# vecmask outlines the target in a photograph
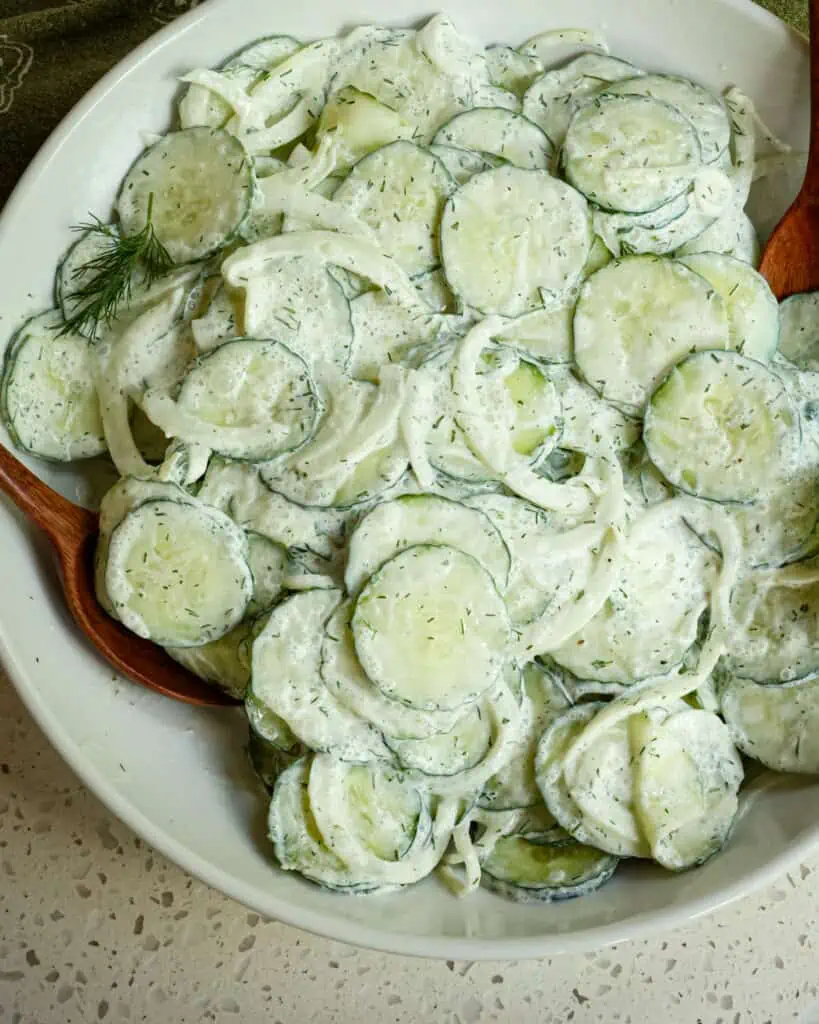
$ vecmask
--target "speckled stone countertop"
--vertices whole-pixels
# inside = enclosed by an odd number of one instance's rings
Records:
[[[97,1021],[184,1024],[235,1022],[277,1024],[471,1024],[493,1021],[538,1024],[770,1024],[819,1023],[819,883],[819,857],[780,879],[775,886],[661,939],[625,944],[591,954],[538,961],[483,963],[420,961],[364,951],[314,937],[260,917],[190,877],[150,849],[110,815],[65,766],[28,715],[8,682],[0,676],[0,1021],[4,1024],[84,1024]]]

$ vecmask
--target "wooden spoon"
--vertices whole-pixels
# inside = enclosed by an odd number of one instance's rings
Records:
[[[237,703],[233,699],[206,684],[173,660],[162,648],[138,637],[106,614],[95,597],[93,557],[98,529],[98,515],[73,504],[43,483],[4,447],[0,444],[0,489],[48,536],[58,555],[66,601],[76,623],[103,656],[119,671],[134,681],[168,696],[190,704],[206,706],[223,706]]]
[[[811,97],[811,131],[808,164],[804,183],[796,199],[772,233],[764,252],[760,270],[767,279],[775,295],[780,301],[794,294],[819,289],[819,0],[809,0],[810,15]]]

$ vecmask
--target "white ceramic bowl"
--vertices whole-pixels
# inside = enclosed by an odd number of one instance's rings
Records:
[[[180,705],[118,679],[77,634],[65,611],[48,545],[6,504],[0,504],[0,635],[8,668],[26,704],[63,757],[109,808],[156,848],[202,879],[262,913],[318,933],[375,948],[418,955],[471,959],[518,958],[581,950],[670,928],[739,896],[783,871],[819,841],[819,780],[761,795],[725,850],[701,869],[675,877],[643,864],[624,866],[613,883],[590,897],[548,907],[519,906],[484,892],[460,903],[431,880],[411,891],[383,898],[347,897],[327,893],[273,867],[264,834],[265,809],[243,754],[244,724],[241,712],[208,712]],[[0,218],[0,309],[3,330],[50,303],[54,264],[69,239],[69,226],[109,207],[121,176],[142,146],[141,132],[167,128],[178,75],[193,67],[213,64],[253,37],[281,31],[307,39],[371,21],[408,25],[434,12],[419,0],[392,0],[388,5],[360,0],[314,0],[309,4],[271,4],[269,0],[211,0],[162,31],[102,80],[70,115],[37,156]],[[756,98],[770,127],[798,146],[807,138],[807,47],[799,38],[749,0],[617,0],[504,0],[496,3],[450,0],[446,8],[461,28],[486,41],[518,42],[548,27],[585,26],[605,30],[614,52],[648,68],[685,73],[717,89],[736,82]],[[792,196],[793,184],[779,182],[758,198],[765,225],[773,224]],[[45,472],[42,465],[32,467],[71,498],[82,493],[82,482],[69,470]]]

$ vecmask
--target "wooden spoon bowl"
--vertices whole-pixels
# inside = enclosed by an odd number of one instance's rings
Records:
[[[70,611],[78,626],[103,656],[120,672],[135,682],[180,701],[199,706],[228,706],[237,703],[234,699],[208,685],[177,663],[160,647],[133,634],[104,612],[95,595],[94,572],[94,553],[98,531],[98,515],[73,504],[43,483],[4,447],[0,444],[0,488],[48,537],[57,553],[65,596]]]

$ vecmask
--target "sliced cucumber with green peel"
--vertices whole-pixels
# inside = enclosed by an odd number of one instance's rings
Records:
[[[497,811],[536,807],[542,799],[535,780],[535,761],[539,742],[544,732],[554,719],[567,709],[569,703],[562,689],[556,685],[552,674],[537,663],[532,662],[523,669],[524,702],[528,705],[525,729],[516,746],[515,753],[501,769],[487,781],[478,800],[478,806],[486,810]]]
[[[257,733],[251,729],[248,736],[247,751],[251,766],[268,794],[272,794],[278,779],[297,759],[298,753],[290,753],[268,743]]]
[[[334,756],[356,762],[365,762],[374,758],[391,760],[392,756],[376,729],[346,709],[325,686],[320,673],[321,651],[324,625],[340,600],[340,592],[332,590],[313,590],[291,596],[275,608],[262,632],[253,643],[250,694],[283,720],[297,737],[312,750],[332,752]]]
[[[587,895],[603,886],[612,876],[618,864],[618,858],[592,847],[579,844],[564,833],[567,839],[549,843],[536,842],[519,835],[506,836],[499,839],[488,856],[481,860],[482,884],[493,891],[517,902],[550,903]]]
[[[404,768],[430,776],[454,776],[476,767],[489,751],[492,740],[492,723],[485,710],[477,706],[465,714],[449,732],[436,734],[424,739],[392,739],[386,735],[385,740]]]
[[[427,494],[403,496],[389,502],[381,503],[358,524],[350,540],[345,581],[348,592],[354,595],[378,569],[398,553],[419,544],[446,545],[463,551],[475,558],[491,575],[500,591],[505,590],[510,568],[510,553],[502,536],[491,520],[480,511],[459,502]]]
[[[672,106],[681,113],[693,124],[699,139],[704,163],[710,164],[716,161],[728,150],[731,134],[731,124],[726,108],[719,98],[701,86],[687,79],[668,75],[649,74],[614,83],[606,89],[605,95],[637,95],[646,96]]]
[[[378,149],[402,139],[412,139],[414,131],[414,123],[365,92],[349,86],[330,96],[322,111],[317,128],[317,136],[319,140],[330,132],[334,133],[334,138],[340,142],[341,155],[336,162],[336,170],[340,171],[353,166],[359,160]]]
[[[271,608],[281,593],[289,562],[289,554],[285,546],[258,532],[248,530],[248,561],[253,579],[253,594],[248,610],[249,615],[258,614]]]
[[[244,702],[245,710],[251,730],[255,734],[267,745],[288,753],[295,752],[299,747],[299,741],[285,721],[268,707],[251,691],[246,693]]]
[[[678,255],[689,255],[712,252],[725,254],[741,260],[755,267],[759,266],[761,254],[761,245],[754,225],[741,207],[733,204],[710,226],[679,248]]]
[[[301,446],[313,433],[319,409],[318,401],[308,369],[301,359],[280,342],[238,338],[223,344],[200,358],[184,378],[177,401],[157,391],[148,391],[140,401],[144,410],[169,435],[194,443],[201,443],[228,457],[260,462]]]
[[[428,314],[415,309],[410,309],[391,300],[384,292],[373,291],[362,294],[351,302],[351,307],[354,343],[350,372],[355,378],[377,383],[382,367],[386,364],[403,361],[407,354],[433,341],[438,331],[437,319],[431,310]]]
[[[546,457],[559,442],[562,430],[562,406],[557,389],[538,364],[525,359],[516,351],[501,344],[485,348],[478,354],[473,367],[461,348],[456,355],[452,381],[452,389],[456,407],[455,422],[463,433],[468,445],[485,464],[496,471],[511,461],[524,460],[536,462]]]
[[[592,243],[589,209],[581,194],[543,171],[506,166],[475,175],[447,201],[441,224],[441,249],[445,273],[454,293],[466,304],[486,314],[497,313],[514,317],[542,306],[540,288],[562,295],[575,285],[583,271]]]
[[[373,229],[384,253],[392,257],[410,276],[432,270],[439,262],[436,233],[443,206],[455,185],[442,163],[430,152],[410,142],[399,141],[373,152],[358,163],[334,194],[333,200],[347,208]]]
[[[721,665],[732,674],[762,683],[783,683],[801,679],[819,671],[819,583],[792,588],[772,586],[751,580],[735,591],[733,597],[735,617],[746,625],[732,640],[730,648],[723,657]]]
[[[591,201],[603,209],[631,213],[643,213],[654,210],[689,190],[702,163],[700,146],[694,126],[674,107],[643,96],[611,96],[603,95],[580,108],[570,121],[561,155],[561,166],[568,181]]]
[[[572,294],[560,301],[547,303],[541,308],[505,321],[496,339],[502,343],[518,349],[528,356],[546,363],[569,363],[572,357],[572,329],[576,300],[576,296]]]
[[[547,807],[559,823],[580,843],[623,857],[646,857],[650,855],[648,845],[640,830],[634,807],[634,763],[627,719],[611,729],[585,754],[573,785],[564,776],[563,763],[570,748],[605,704],[583,703],[569,709],[548,727],[539,744],[536,762],[536,780]]]
[[[774,771],[819,775],[819,679],[810,676],[795,682],[778,685],[767,685],[738,677],[730,677],[720,683],[720,710],[736,746],[746,755]]]
[[[118,211],[122,233],[126,236],[137,234],[150,222],[158,239],[175,263],[185,263],[205,258],[220,249],[233,238],[249,211],[253,193],[253,167],[241,143],[225,131],[207,128],[191,128],[168,134],[139,157],[124,179],[118,199]]]
[[[798,414],[782,381],[765,366],[734,352],[699,352],[677,364],[651,397],[645,417],[644,439],[649,456],[660,471],[674,485],[691,494],[717,501],[749,502],[766,493],[776,476],[770,470],[792,464],[800,442]]]
[[[559,442],[562,448],[592,456],[609,456],[613,453],[631,448],[638,441],[640,434],[639,421],[626,415],[601,397],[566,366],[553,366],[548,369],[547,374],[556,387],[560,398],[562,413],[562,429]]]
[[[474,701],[498,680],[511,636],[507,610],[488,572],[471,556],[448,546],[418,545],[397,555],[370,578],[357,600],[352,620],[356,649],[366,673],[386,696],[421,710],[448,710]]]
[[[486,515],[499,531],[511,555],[511,567],[507,586],[502,590],[512,622],[516,625],[524,625],[571,604],[585,590],[594,562],[594,556],[585,545],[575,550],[565,550],[561,537],[571,526],[557,515],[543,510],[519,498],[498,494],[486,494],[471,498],[468,503]]]
[[[485,54],[489,76],[494,85],[507,90],[521,97],[536,79],[543,74],[543,63],[537,56],[527,54],[504,45],[494,45],[486,48]]]
[[[583,377],[603,397],[636,413],[641,412],[649,396],[672,366],[693,350],[732,347],[727,309],[719,295],[702,277],[679,263],[652,256],[635,256],[611,263],[590,277],[582,287],[574,318],[574,357]]]
[[[819,372],[819,292],[809,292],[792,296],[784,301],[779,308],[779,322],[780,326],[779,349],[782,355],[802,371]]]
[[[779,344],[779,309],[776,298],[764,277],[746,263],[731,256],[713,253],[679,257],[683,263],[708,281],[717,291],[725,303],[733,336],[732,347],[745,356],[766,363],[772,358]]]
[[[384,734],[390,744],[403,740],[422,740],[453,730],[466,709],[460,707],[450,711],[429,711],[413,708],[384,696],[366,675],[357,654],[350,624],[354,605],[349,601],[341,604],[328,620],[322,642],[321,661],[321,675],[328,690],[336,699],[358,717],[370,723]]]
[[[743,778],[743,768],[728,728],[717,715],[707,711],[688,708],[672,714],[663,721],[649,724],[643,737],[636,779],[636,805],[642,828],[650,844],[652,858],[669,870],[678,871],[700,864],[722,848],[734,822],[738,808],[738,791]]]
[[[458,187],[463,185],[476,175],[501,165],[501,161],[485,152],[471,150],[456,147],[452,145],[434,144],[429,147],[431,152],[440,160]]]
[[[616,580],[602,609],[580,630],[551,654],[555,661],[581,679],[630,684],[647,677],[666,673],[679,663],[697,640],[699,620],[708,603],[708,577],[713,568],[713,556],[673,510],[673,505],[662,503],[646,511],[632,525],[617,568]]]
[[[442,145],[488,154],[523,169],[549,169],[554,156],[554,148],[550,140],[538,126],[523,116],[503,108],[480,107],[470,110],[458,115],[440,129],[433,140],[435,145]]]
[[[538,124],[556,146],[562,145],[570,122],[575,111],[587,103],[614,81],[639,75],[640,71],[628,62],[597,53],[584,54],[555,70],[550,70],[531,84],[523,98],[523,112],[526,117]]]
[[[237,699],[243,699],[250,681],[250,655],[254,632],[261,624],[249,618],[244,620],[222,637],[201,646],[191,647],[166,647],[170,656],[203,680],[216,686]]]
[[[252,595],[253,580],[247,560],[247,542],[243,531],[226,516],[206,505],[160,499],[146,501],[128,513],[110,535],[105,572],[105,587],[116,616],[132,631],[163,646],[180,647],[200,646],[222,637],[241,621]]]
[[[350,305],[338,281],[323,261],[306,255],[270,261],[260,273],[251,275],[245,284],[244,325],[247,336],[259,339],[274,338],[284,343],[318,373],[323,373],[325,365],[342,370],[348,366],[353,338]]]
[[[326,845],[317,827],[311,809],[307,790],[311,758],[301,758],[280,775],[276,783],[268,815],[268,832],[280,867],[286,871],[296,871],[312,882],[334,891],[362,893],[384,891],[383,883],[378,880],[366,879],[339,859]]]
[[[75,332],[64,332],[61,318],[57,311],[48,311],[27,321],[12,338],[5,353],[0,391],[0,412],[16,445],[36,456],[53,461],[64,462],[90,458],[103,454],[107,449],[94,373],[94,363],[91,346],[87,338]]]

